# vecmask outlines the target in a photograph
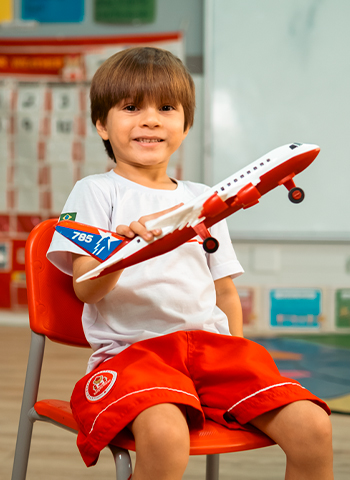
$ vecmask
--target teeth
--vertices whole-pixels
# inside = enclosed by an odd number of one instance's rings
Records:
[[[145,143],[155,143],[163,141],[160,139],[152,139],[142,138],[138,138],[137,141]]]

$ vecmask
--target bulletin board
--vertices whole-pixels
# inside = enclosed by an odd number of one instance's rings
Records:
[[[58,217],[71,190],[76,181],[88,175],[105,171],[113,167],[114,163],[108,159],[102,142],[90,120],[89,89],[91,78],[103,61],[116,52],[133,45],[153,45],[168,49],[180,58],[184,58],[182,35],[176,32],[172,33],[139,36],[56,39],[0,39],[0,264],[0,308],[20,308],[26,305],[24,265],[24,246],[28,234],[37,223],[51,217]],[[175,175],[181,171],[181,152],[172,159],[170,167]]]
[[[350,14],[350,3],[344,0],[264,0],[206,0],[206,56],[207,142],[206,183],[213,185],[275,148],[293,142],[319,144],[321,153],[309,168],[296,177],[295,181],[305,192],[305,200],[298,205],[290,204],[285,187],[277,188],[262,198],[259,204],[247,210],[238,212],[227,220],[233,239],[288,241],[350,241],[349,209],[350,205],[350,167],[348,141],[350,125],[350,59],[348,51],[350,36],[348,21]]]

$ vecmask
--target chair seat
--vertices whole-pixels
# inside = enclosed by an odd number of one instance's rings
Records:
[[[202,430],[192,430],[190,433],[190,455],[214,454],[225,453],[254,449],[272,445],[275,443],[267,436],[260,431],[231,430],[219,424],[207,419]],[[78,432],[78,426],[73,416],[69,402],[60,400],[47,399],[36,402],[34,408],[38,414],[44,416]],[[129,450],[135,451],[135,442],[132,434],[128,429],[123,429],[111,442],[112,445]]]
[[[69,428],[78,432],[79,428],[73,416],[69,401],[67,401],[52,399],[45,399],[35,403],[34,408],[37,413],[54,421]]]

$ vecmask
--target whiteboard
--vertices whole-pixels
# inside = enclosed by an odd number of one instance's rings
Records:
[[[228,220],[231,236],[236,239],[275,240],[339,241],[350,240],[350,58],[349,50],[350,40],[349,20],[350,16],[350,1],[340,0],[206,0],[206,43],[205,47],[207,155],[205,181],[212,186],[279,145],[296,142],[318,144],[322,151],[311,166],[295,178],[296,184],[305,191],[305,201],[297,205],[289,203],[285,187],[279,187],[261,198],[260,204],[230,216]]]

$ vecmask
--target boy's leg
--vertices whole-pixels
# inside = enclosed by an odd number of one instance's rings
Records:
[[[287,457],[286,480],[333,480],[332,426],[328,415],[322,408],[310,401],[301,400],[256,417],[250,423],[257,427],[275,441],[284,451]]]
[[[138,415],[131,425],[131,429],[135,438],[136,450],[136,462],[133,476],[133,480],[181,480],[187,465],[189,457],[189,431],[186,419],[186,411],[184,407],[166,403],[153,406],[145,410]]]

